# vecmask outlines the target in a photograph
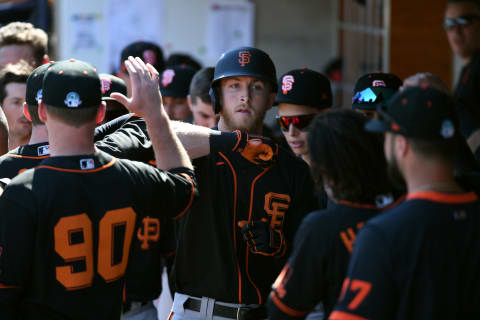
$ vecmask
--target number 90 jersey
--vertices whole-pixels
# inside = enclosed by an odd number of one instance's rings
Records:
[[[25,172],[14,178],[0,199],[0,319],[17,319],[20,310],[24,319],[119,319],[120,315],[124,277],[127,267],[132,240],[145,219],[163,217],[178,218],[187,211],[194,197],[195,189],[193,174],[190,170],[183,168],[165,172],[142,163],[116,159],[102,152],[91,155],[66,157],[53,157],[45,160],[36,168]],[[148,249],[148,238],[144,237],[144,248]]]

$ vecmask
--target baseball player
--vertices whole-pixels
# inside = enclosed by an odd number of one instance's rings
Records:
[[[170,119],[191,122],[192,120],[192,113],[188,104],[187,99],[191,81],[196,72],[196,70],[186,65],[179,65],[170,67],[163,71],[161,80],[160,81],[160,88],[162,96],[162,101],[165,108]]]
[[[215,112],[221,114],[218,126],[222,133],[210,134],[210,129],[177,122],[176,132],[189,129],[199,132],[207,132],[206,139],[195,140],[194,132],[183,135],[182,144],[192,148],[197,157],[205,151],[210,154],[194,161],[201,197],[193,205],[190,213],[180,220],[180,233],[174,267],[174,275],[176,290],[172,312],[173,319],[197,318],[258,319],[266,317],[264,305],[272,284],[286,261],[293,237],[303,216],[316,207],[312,180],[306,163],[267,139],[255,136],[261,134],[264,114],[274,103],[277,90],[277,83],[274,64],[266,53],[256,48],[244,47],[223,53],[216,65],[211,94]],[[233,144],[229,138],[236,137]],[[235,133],[229,131],[242,130]]]
[[[379,103],[384,103],[398,91],[402,85],[402,80],[395,75],[390,73],[370,73],[362,76],[358,79],[354,89],[352,103],[352,108],[357,111],[362,113],[371,118],[375,117],[376,113],[376,108]]]
[[[480,301],[479,280],[480,259],[478,255],[480,219],[479,215],[480,203],[477,194],[456,183],[453,172],[453,157],[458,131],[452,99],[448,94],[426,87],[408,88],[398,94],[384,107],[378,110],[382,118],[368,123],[366,129],[376,132],[385,132],[385,154],[391,170],[405,179],[408,187],[407,199],[396,207],[368,221],[357,238],[339,300],[329,319],[478,319],[480,315],[478,307]]]
[[[317,114],[330,108],[332,104],[332,93],[330,83],[327,77],[315,71],[306,68],[289,71],[280,77],[278,85],[278,91],[276,100],[278,104],[278,114],[276,118],[288,144],[294,153],[299,156],[308,163],[310,163],[310,158],[308,154],[307,136],[310,124]]]
[[[106,102],[106,114],[104,119],[102,123],[106,123],[123,115],[128,113],[128,110],[122,105],[109,96],[111,93],[116,92],[121,93],[125,95],[127,94],[127,88],[125,82],[121,79],[115,76],[108,74],[100,74],[101,85],[102,95],[102,100]]]
[[[100,80],[94,68],[87,63],[73,60],[57,62],[46,72],[43,81],[43,96],[38,111],[39,118],[47,125],[51,156],[34,169],[28,170],[12,180],[0,200],[0,245],[2,249],[0,259],[0,318],[5,319],[17,319],[19,313],[23,319],[47,319],[58,318],[81,319],[118,319],[120,315],[124,276],[127,269],[132,240],[139,226],[149,227],[142,235],[147,236],[152,230],[144,221],[160,216],[179,217],[187,211],[194,197],[195,185],[191,164],[182,146],[170,129],[167,116],[161,105],[158,84],[158,72],[150,65],[146,65],[139,59],[130,58],[127,67],[132,78],[132,98],[127,98],[120,94],[112,94],[118,101],[146,119],[157,161],[157,167],[171,171],[163,171],[141,163],[117,159],[96,149],[92,143],[95,125],[101,121],[106,109],[101,101]],[[144,244],[148,246],[148,236]]]
[[[216,126],[218,121],[218,116],[214,113],[210,95],[209,96],[210,85],[213,79],[214,73],[214,67],[208,67],[200,70],[196,73],[192,79],[189,90],[189,94],[187,97],[187,101],[192,114],[194,124],[211,128]]]
[[[313,212],[305,218],[296,236],[292,253],[286,265],[274,284],[274,288],[270,295],[269,306],[269,319],[304,318],[318,303],[322,303],[325,317],[329,315],[339,296],[356,236],[358,232],[366,221],[380,212],[382,208],[377,203],[377,199],[383,198],[392,191],[388,178],[386,162],[382,152],[383,144],[377,135],[363,131],[367,118],[351,110],[332,110],[316,117],[311,126],[308,137],[312,168],[317,187],[325,187],[332,201],[327,210]],[[360,185],[358,181],[369,181]]]

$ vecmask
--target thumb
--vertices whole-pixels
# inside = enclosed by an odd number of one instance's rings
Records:
[[[120,93],[115,92],[111,94],[110,97],[111,98],[118,102],[124,106],[128,108],[130,104],[131,100],[124,95]]]
[[[237,223],[238,227],[243,228],[243,226],[247,224],[249,222],[244,220],[243,220],[241,221],[240,221]]]

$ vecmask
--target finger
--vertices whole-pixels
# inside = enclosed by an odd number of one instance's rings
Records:
[[[135,69],[138,74],[142,74],[142,76],[145,72],[144,69],[143,69],[135,58],[131,56],[128,57],[130,58],[128,58],[130,62]]]
[[[129,60],[125,60],[125,66],[130,76],[131,75],[135,74],[137,73],[131,62]]]
[[[111,94],[110,97],[111,98],[118,102],[124,106],[128,109],[130,105],[131,101],[132,100],[128,98],[124,95],[120,93],[115,92]]]
[[[159,72],[155,69],[155,67],[149,63],[147,63],[146,66],[147,68],[150,72],[152,76],[152,79],[156,79],[157,78],[158,80],[159,76]]]
[[[141,58],[137,57],[135,59],[140,66],[144,71],[146,74],[148,71],[148,70],[145,64]]]

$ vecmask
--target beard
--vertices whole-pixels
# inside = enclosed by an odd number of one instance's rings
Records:
[[[254,134],[262,134],[262,130],[263,122],[265,116],[266,110],[260,111],[252,109],[254,108],[248,107],[253,112],[248,116],[243,116],[232,111],[222,111],[221,116],[225,125],[229,131],[239,130],[243,132]]]

